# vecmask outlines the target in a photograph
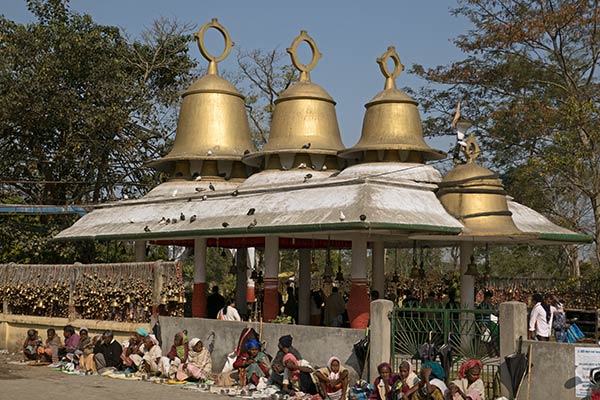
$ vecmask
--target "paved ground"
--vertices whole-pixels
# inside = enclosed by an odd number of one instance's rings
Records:
[[[52,370],[44,366],[34,367],[23,364],[12,364],[22,358],[18,355],[0,354],[0,400],[43,399],[77,398],[93,400],[122,399],[135,400],[161,399],[184,400],[190,399],[201,400],[215,400],[234,399],[231,397],[183,389],[179,387],[139,381],[129,381],[99,376],[86,376],[68,375],[64,373]]]

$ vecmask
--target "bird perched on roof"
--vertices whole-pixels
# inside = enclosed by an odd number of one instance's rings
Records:
[[[195,182],[196,181],[200,181],[202,180],[202,176],[198,175],[194,177]]]
[[[180,213],[180,218],[182,221],[185,220],[186,217],[185,216],[183,212]]]
[[[211,183],[209,183],[209,188],[211,191],[215,191],[215,186]]]
[[[159,224],[165,224],[167,223],[167,219],[163,216],[159,222]]]
[[[146,225],[144,228],[144,231],[147,232],[151,232],[150,228],[148,228],[150,227]]]
[[[244,150],[243,155],[246,155],[250,154],[250,150],[249,149],[245,149],[247,150]]]
[[[195,221],[196,221],[197,217],[198,216],[194,214],[194,215],[191,216],[189,222],[192,223]]]
[[[250,222],[249,226],[248,224],[248,229],[250,229],[254,228],[257,224],[257,220],[255,217],[252,222]]]
[[[323,165],[321,169],[324,171],[328,170],[327,169],[327,166],[325,165]]]
[[[236,197],[239,193],[240,192],[236,189],[237,190],[235,190],[230,194],[234,197]]]
[[[213,154],[212,150],[208,150],[207,153],[208,156],[214,155]]]
[[[307,143],[306,143],[302,145],[302,149],[309,149],[311,147],[311,143],[309,142]]]
[[[250,208],[247,213],[248,216],[253,215],[254,215],[255,211],[255,208]]]
[[[208,196],[206,195],[204,195],[200,198],[204,201],[207,200]]]
[[[226,228],[229,226],[229,223],[227,222],[223,222],[222,225],[225,229]]]
[[[129,219],[129,223],[133,224],[134,222],[134,220],[133,219]]]
[[[306,163],[300,163],[298,166],[299,169],[305,169],[307,167]]]
[[[167,224],[167,225],[171,223],[171,219],[169,218],[165,220],[165,224]]]
[[[346,218],[345,213],[344,215],[343,211],[340,211],[339,217],[340,221],[344,221]]]
[[[366,220],[367,216],[365,214],[361,214],[359,217],[360,220],[364,222]]]
[[[313,175],[309,173],[310,174],[306,174],[304,178],[304,181],[303,182],[305,183],[310,179],[314,176]]]
[[[200,187],[196,187],[195,190],[197,192],[201,192],[207,190],[204,188]]]

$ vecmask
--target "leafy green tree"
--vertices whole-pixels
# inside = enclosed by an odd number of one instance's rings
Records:
[[[472,120],[478,129],[478,139],[483,143],[493,169],[500,171],[510,192],[515,194],[516,200],[533,206],[563,226],[592,234],[596,242],[595,255],[599,259],[600,221],[600,143],[598,62],[600,39],[598,32],[598,2],[587,0],[510,0],[505,1],[461,0],[453,13],[470,21],[472,28],[455,39],[454,44],[466,55],[462,61],[427,69],[420,65],[414,65],[412,71],[432,83],[448,86],[426,87],[419,91],[418,97],[428,117],[425,123],[427,132],[450,133],[449,121],[458,101],[462,101],[464,116]]]

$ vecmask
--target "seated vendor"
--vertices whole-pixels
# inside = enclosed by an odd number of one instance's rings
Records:
[[[291,335],[286,335],[279,338],[278,343],[278,351],[273,359],[271,363],[271,370],[269,379],[269,383],[282,387],[283,381],[284,371],[283,358],[286,353],[290,353],[294,355],[299,361],[302,357],[297,349],[292,345],[293,339]]]
[[[95,344],[89,336],[87,327],[81,327],[79,335],[80,337],[75,355],[78,357],[79,367],[80,372],[91,372],[93,373],[97,372],[96,367],[94,360],[94,352],[93,352]]]
[[[148,335],[148,331],[143,328],[138,328],[133,334],[131,338],[127,341],[123,349],[121,356],[122,361],[124,366],[128,368],[131,372],[138,370],[144,354],[144,338]]]
[[[166,377],[174,378],[179,365],[187,360],[189,350],[188,339],[185,332],[177,332],[174,337],[174,342],[166,356],[161,358],[161,361],[159,367],[161,374]]]
[[[408,395],[413,394],[413,399],[420,400],[444,400],[444,395],[448,389],[444,382],[445,376],[444,370],[438,362],[428,361],[422,364],[421,372],[420,374],[421,378],[420,382],[408,391]]]
[[[340,359],[334,356],[330,358],[327,364],[327,367],[319,369],[313,373],[320,386],[322,398],[334,400],[346,400],[349,378],[348,370],[341,365]]]
[[[390,364],[386,362],[377,365],[377,370],[379,375],[375,380],[373,384],[374,389],[370,396],[370,400],[395,400],[398,396],[399,391],[397,383],[400,381],[400,376],[392,372],[392,369]]]
[[[27,336],[23,344],[23,353],[27,360],[40,360],[44,351],[42,344],[42,340],[39,336],[37,330],[33,329],[29,329],[27,332]]]
[[[120,369],[122,365],[122,361],[120,357],[122,352],[122,347],[114,338],[113,332],[110,330],[105,330],[101,339],[94,347],[94,360],[96,364],[96,368],[99,373],[102,373],[109,368],[116,369],[116,370]]]
[[[161,364],[162,352],[157,340],[153,334],[148,334],[144,339],[144,344],[145,352],[142,358],[139,370],[142,372],[144,372],[157,375],[161,375],[159,364]]]
[[[244,388],[249,382],[256,386],[259,382],[259,379],[263,377],[268,378],[269,374],[270,361],[266,354],[261,351],[261,344],[256,340],[251,340],[246,343],[246,352],[239,355],[233,365],[234,368],[238,370],[240,385]]]
[[[457,380],[452,381],[448,386],[448,390],[446,396],[448,400],[485,400],[485,388],[481,376],[483,365],[481,361],[473,359],[463,363],[460,368]]]
[[[180,381],[186,380],[193,381],[206,380],[211,376],[212,370],[212,364],[211,355],[207,348],[205,348],[202,341],[198,338],[194,338],[189,341],[190,348],[188,353],[188,357],[186,362],[179,365],[176,375],[176,379]]]
[[[45,361],[54,362],[58,361],[58,350],[62,343],[61,339],[56,333],[55,328],[48,328],[47,331],[47,338],[44,347],[44,351],[43,356]]]

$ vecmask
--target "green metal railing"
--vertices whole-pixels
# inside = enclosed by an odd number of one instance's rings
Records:
[[[472,309],[405,308],[394,308],[390,315],[392,332],[391,339],[392,366],[397,372],[401,361],[410,360],[415,368],[419,369],[422,359],[419,350],[421,346],[426,343],[434,344],[438,349],[445,345],[450,348],[450,365],[448,382],[457,378],[460,366],[464,361],[475,358],[481,360],[484,366],[482,373],[482,379],[486,388],[486,398],[493,398],[499,393],[499,340],[500,330],[495,317],[498,313],[494,310]]]

